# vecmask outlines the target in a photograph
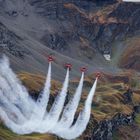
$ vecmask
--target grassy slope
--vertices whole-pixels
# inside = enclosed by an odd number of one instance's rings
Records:
[[[103,77],[105,77],[99,81],[95,96],[93,103],[94,103],[93,106],[92,113],[97,120],[99,121],[103,119],[111,117],[118,112],[122,112],[123,113],[128,114],[132,112],[132,107],[131,105],[127,105],[123,103],[123,93],[126,91],[124,87],[127,85],[125,83],[124,85],[123,79],[127,76],[122,76],[122,79],[121,77],[119,82],[115,76],[112,79],[110,78],[107,79],[104,75]],[[41,88],[43,86],[42,81],[44,81],[43,77],[41,78],[35,78],[38,76],[34,77],[33,74],[30,78],[30,74],[24,73],[25,74],[20,74],[20,78],[23,80],[25,85],[29,87],[29,90],[36,89],[36,87],[40,87]],[[92,77],[96,77],[92,75],[85,78],[85,79],[81,103],[78,109],[78,112],[83,108],[84,102],[86,99],[89,91],[92,85],[94,80],[93,81]],[[76,86],[77,88],[78,82],[78,78],[77,80],[71,81],[70,88],[70,94],[72,94],[73,96]],[[61,88],[61,84],[57,81],[52,81],[52,95],[56,89],[57,90]],[[134,94],[134,103],[137,104],[139,103],[140,95],[138,94]],[[33,82],[29,80],[32,76],[33,79],[33,77],[36,79],[32,80],[35,82]],[[108,82],[108,80],[113,80],[110,82]],[[127,82],[129,82],[132,84],[131,80]],[[27,77],[23,79],[22,77]],[[28,86],[29,84],[30,86],[30,87]],[[113,81],[114,79],[114,83]]]
[[[140,114],[137,114],[136,119],[135,117],[135,121],[140,127]]]
[[[2,125],[0,125],[0,139],[3,140],[56,140],[56,137],[52,136],[53,135],[43,134],[44,135],[37,134],[25,135],[23,136],[15,134],[8,129]]]
[[[92,115],[94,115],[94,118],[98,121],[102,120],[106,118],[110,118],[116,114],[116,113],[121,112],[125,114],[130,114],[132,111],[132,107],[131,105],[127,105],[123,103],[123,93],[125,92],[124,85],[123,81],[108,82],[108,79],[104,77],[101,81],[99,81],[94,100],[92,108]],[[55,140],[57,138],[56,137],[48,135],[42,135],[36,134],[25,136],[19,136],[15,134],[13,134],[10,130],[6,129],[3,125],[0,125],[0,138],[4,140],[45,140],[47,139],[51,140]],[[45,78],[40,75],[35,75],[27,73],[21,73],[20,75],[19,73],[19,78],[22,80],[23,84],[27,87],[29,91],[39,91],[43,86],[43,85]],[[78,112],[83,108],[84,102],[84,101],[86,98],[93,82],[92,76],[90,76],[85,78],[85,82],[84,85],[85,85],[82,96],[81,103],[79,106],[78,111]],[[52,93],[53,95],[55,91],[60,89],[61,87],[61,83],[57,81],[52,81]],[[136,93],[134,93],[133,100],[134,104],[136,104],[136,105],[140,103],[140,93],[138,92]],[[72,94],[73,95],[75,88],[78,83],[78,80],[74,80],[76,81],[71,81],[70,94]]]

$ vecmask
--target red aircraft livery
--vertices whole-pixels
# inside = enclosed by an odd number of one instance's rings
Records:
[[[70,71],[72,68],[72,64],[68,63],[66,63],[65,66],[66,70],[68,67]]]
[[[87,70],[87,68],[83,67],[80,69],[80,71],[85,73]]]
[[[97,72],[96,75],[97,78],[100,78],[101,77],[101,73],[99,72]]]
[[[49,55],[48,60],[50,62],[54,61],[54,59],[51,55],[50,57]]]

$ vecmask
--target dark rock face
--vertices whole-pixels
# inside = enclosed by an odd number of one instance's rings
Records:
[[[139,27],[140,20],[139,15],[139,4],[124,3],[117,0],[58,0],[18,0],[20,1],[12,0],[0,0],[0,8],[1,22],[8,28],[7,31],[11,30],[14,35],[7,34],[8,39],[1,39],[4,40],[8,40],[8,47],[1,47],[1,52],[9,52],[13,55],[19,58],[24,58],[24,61],[30,57],[36,60],[35,56],[38,54],[40,57],[38,62],[34,62],[34,65],[40,69],[39,63],[44,67],[43,63],[46,63],[43,59],[44,55],[52,53],[51,49],[55,50],[56,54],[62,53],[63,55],[71,58],[80,61],[85,63],[90,66],[89,70],[93,71],[93,67],[97,67],[102,68],[98,65],[103,65],[103,69],[111,71],[113,68],[116,72],[119,69],[114,69],[111,63],[107,63],[101,55],[108,54],[121,54],[123,50],[117,50],[117,53],[111,52],[118,48],[115,46],[121,47],[120,40],[127,39],[128,36],[132,36],[137,33],[139,33],[140,25]],[[137,60],[138,57],[135,57],[131,64],[127,64],[125,68],[131,68],[132,64],[134,69],[139,69],[139,59]],[[35,50],[32,54],[28,56],[30,49]],[[120,60],[115,61],[115,66],[118,67],[116,63]],[[23,41],[19,41],[22,37]],[[46,49],[46,53],[42,52]],[[41,54],[38,50],[42,51]],[[31,71],[32,67],[28,70]],[[41,45],[43,47],[38,47]],[[38,52],[34,54],[35,51]],[[37,42],[39,43],[37,46]],[[23,57],[27,55],[27,57]],[[131,57],[129,60],[131,61]],[[89,64],[87,63],[89,60]],[[26,47],[25,49],[24,44]]]
[[[140,4],[130,3],[121,3],[116,9],[109,14],[109,17],[115,17],[119,20],[121,20],[125,21],[128,26],[127,31],[127,32],[131,33],[135,31],[140,29],[139,24],[140,26],[140,19],[137,19],[138,16],[139,18],[140,12]]]
[[[12,32],[7,29],[4,25],[0,23],[0,53],[6,53],[8,52],[13,55],[20,58],[24,58],[25,53],[26,54],[30,54],[31,53],[26,50],[24,48],[21,44],[20,46],[19,40],[23,40],[21,38]]]
[[[128,125],[132,124],[132,121],[133,123],[135,117],[135,113],[134,113],[130,115],[125,115],[118,113],[120,114],[116,114],[111,120],[105,120],[101,122],[94,128],[93,133],[91,140],[112,140],[112,136],[113,132],[118,126],[123,125]]]
[[[133,93],[131,89],[128,89],[123,95],[125,105],[126,104],[132,103],[132,97]]]
[[[62,51],[66,49],[66,42],[64,38],[56,33],[57,34],[48,34],[44,35],[42,39],[41,39],[46,45],[47,43],[47,47],[48,45],[51,49],[55,50]]]
[[[140,27],[139,25],[140,21],[139,15],[140,7],[139,3],[135,4],[119,2],[116,0],[59,0],[21,0],[17,1],[13,0],[0,0],[0,15],[3,17],[2,22],[4,24],[10,29],[11,29],[10,25],[18,29],[19,33],[15,31],[18,37],[20,31],[23,34],[27,35],[28,40],[34,43],[32,46],[35,44],[33,40],[37,41],[41,44],[46,47],[45,49],[51,51],[47,47],[51,48],[57,52],[72,58],[85,62],[89,61],[96,64],[101,58],[99,65],[103,63],[105,70],[109,62],[106,66],[106,62],[102,59],[105,59],[99,54],[115,54],[113,47],[120,41],[139,32]],[[27,49],[24,49],[21,44],[25,41],[23,37],[23,42],[14,39],[16,38],[11,38],[9,43],[13,47],[8,47],[12,55],[20,57],[29,53],[28,48],[27,41],[26,43]],[[135,65],[134,69],[139,68],[138,61],[136,57],[134,62],[130,65]],[[128,64],[125,68],[130,68]],[[11,5],[7,4],[11,2]],[[45,55],[42,52],[41,55]],[[8,25],[5,24],[7,21]],[[34,48],[37,49],[37,47]]]
[[[97,119],[96,121],[94,117],[91,113],[89,124],[88,123],[87,128],[85,132],[84,131],[84,136],[81,138],[84,140],[91,140],[94,127],[95,126],[99,125],[98,124]],[[77,114],[77,116],[78,116],[78,115]]]
[[[133,114],[127,115],[119,113],[116,114],[112,119],[108,120],[104,120],[96,124],[93,130],[92,135],[90,138],[87,139],[92,140],[112,140],[113,138],[113,134],[114,130],[115,130],[121,126],[129,125],[133,124],[136,114],[140,112],[140,106],[134,106],[134,111],[131,113]],[[123,97],[125,101],[126,104],[128,104],[132,103],[132,97],[133,93],[131,89],[128,89],[126,93],[124,93],[124,97]]]
[[[66,44],[65,42],[73,40],[80,41],[79,37],[81,36],[86,39],[92,44],[91,46],[95,48],[101,52],[103,54],[111,54],[112,49],[111,44],[114,40],[120,40],[124,39],[127,35],[131,35],[137,31],[140,30],[140,18],[138,18],[140,14],[140,4],[120,3],[121,4],[118,3],[114,0],[105,1],[101,0],[100,1],[92,0],[78,0],[80,1],[75,0],[71,1],[71,0],[56,1],[56,0],[51,1],[41,0],[43,1],[37,0],[29,0],[30,4],[35,8],[36,15],[37,14],[46,18],[57,21],[60,25],[60,30],[59,34],[61,35],[56,35],[56,33],[49,35],[56,40],[53,44],[48,42],[48,40],[46,44],[51,47],[49,48],[54,48],[58,50],[63,49]],[[102,7],[108,4],[114,4],[114,6],[107,11],[101,15],[105,14],[106,15],[102,16],[96,13],[99,10],[94,10],[100,7]],[[72,35],[67,38],[66,39],[65,33]],[[58,45],[57,40],[59,40],[59,44],[62,44],[62,48]],[[64,25],[67,24],[68,30],[67,30]],[[94,14],[94,16],[90,17],[89,14]],[[42,40],[48,36],[44,35]],[[93,12],[91,11],[95,11],[95,13]]]
[[[99,5],[108,4],[112,4],[118,2],[115,0],[90,0],[94,2],[95,2]]]
[[[140,113],[140,106],[136,106],[135,105],[134,110],[136,113]]]

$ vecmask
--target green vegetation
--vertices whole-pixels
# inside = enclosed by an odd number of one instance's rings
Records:
[[[120,138],[118,136],[117,132],[114,132],[113,135],[112,140],[120,140]]]
[[[114,80],[116,81],[111,81],[111,82],[105,79],[105,82],[99,81],[92,106],[91,114],[93,115],[95,120],[99,122],[100,121],[105,119],[109,119],[117,113],[120,112],[124,114],[131,114],[133,110],[133,106],[132,105],[124,104],[123,92],[127,92],[126,91],[123,86],[124,86],[123,82],[119,78],[118,82],[116,79],[117,79],[115,76]],[[58,139],[54,136],[46,134],[38,134],[34,133],[29,135],[18,135],[12,132],[0,123],[0,139],[3,140],[56,140]],[[23,83],[28,89],[30,91],[36,91],[35,93],[39,93],[37,91],[39,91],[43,86],[43,85],[45,78],[40,75],[35,75],[27,73],[21,73],[23,74],[19,74],[19,76]],[[91,77],[85,78],[87,82],[84,82],[84,92],[83,90],[81,101],[77,112],[81,111],[83,108],[85,101],[87,98],[88,93],[93,82],[92,75]],[[51,90],[52,96],[55,92],[55,91],[61,88],[61,83],[57,81],[52,80],[52,86]],[[140,101],[140,94],[137,90],[133,95],[133,104],[135,105],[139,105]],[[78,84],[79,80],[71,81],[70,92],[70,96],[74,94],[75,89]],[[140,126],[140,114],[136,116],[135,122]],[[113,135],[113,140],[121,140],[117,138],[119,137],[116,132]],[[135,81],[130,81],[130,83],[135,83]],[[92,128],[94,127],[94,124],[91,124]],[[91,130],[86,130],[90,133]],[[113,77],[108,77],[111,78]]]
[[[135,118],[135,122],[140,126],[140,114],[137,114]]]
[[[1,124],[0,127],[0,138],[3,140],[14,140],[16,136],[16,135],[9,130]]]
[[[5,125],[0,124],[0,140],[56,140],[56,137],[55,136],[51,136],[46,134],[42,134],[44,135],[35,133],[28,135],[18,135],[14,133],[4,126]]]

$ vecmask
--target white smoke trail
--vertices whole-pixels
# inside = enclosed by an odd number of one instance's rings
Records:
[[[69,102],[64,109],[63,114],[61,118],[61,119],[57,125],[57,126],[61,127],[58,125],[60,125],[65,128],[69,128],[71,126],[74,119],[74,116],[76,112],[80,99],[82,91],[83,84],[84,78],[84,74],[83,72],[78,86],[75,93],[73,98]]]
[[[21,100],[17,100],[19,101],[14,103],[18,105],[17,106],[21,107],[22,111],[23,112],[25,116],[29,118],[29,117],[31,113],[31,109],[34,105],[33,100],[32,102],[31,98],[28,93],[26,89],[17,78],[16,76],[9,66],[9,62],[6,56],[4,56],[2,60],[0,62],[0,72],[1,76],[3,76],[9,85],[11,89],[11,91],[13,91],[15,97],[17,97]]]
[[[43,90],[42,93],[41,92],[37,100],[37,106],[34,107],[34,113],[32,115],[31,120],[35,118],[35,119],[37,118],[38,120],[42,120],[45,114],[49,99],[50,94],[51,80],[51,61],[49,64],[48,73],[46,79],[45,85]]]
[[[25,134],[29,134],[33,132],[37,132],[44,133],[48,131],[49,129],[53,128],[55,124],[56,124],[58,120],[64,105],[66,95],[68,86],[69,76],[69,70],[67,70],[66,78],[65,79],[62,89],[61,93],[58,96],[54,102],[54,103],[51,109],[49,114],[45,114],[47,115],[43,121],[42,118],[38,116],[40,114],[42,113],[42,109],[40,111],[40,107],[42,108],[42,106],[40,106],[38,108],[38,104],[36,104],[35,109],[34,111],[38,111],[35,113],[33,112],[34,113],[30,120],[23,125],[22,128],[22,133]],[[38,115],[37,115],[35,114],[38,113]],[[49,87],[48,84],[47,87]],[[44,108],[45,110],[47,109],[45,108]],[[50,74],[50,69],[49,72]],[[50,79],[49,81],[51,82]]]
[[[3,58],[0,62],[1,67],[0,68],[0,74],[6,79],[10,86],[11,86],[12,90],[14,90],[15,94],[19,95],[22,99],[22,97],[27,98],[29,96],[27,91],[25,87],[23,86],[14,73],[9,66],[9,61],[7,57],[5,56],[3,56]],[[24,94],[21,93],[25,92],[24,93]]]
[[[16,133],[20,132],[18,131],[20,127],[21,126],[19,126],[9,119],[8,116],[2,107],[0,107],[0,117],[2,121],[2,123],[3,121],[5,125],[14,132]],[[20,131],[21,131],[21,130],[20,129]]]
[[[59,119],[61,113],[63,108],[66,96],[67,90],[68,90],[69,76],[69,69],[67,69],[66,77],[65,78],[62,89],[59,95],[58,94],[51,108],[49,113],[46,116],[44,120],[40,125],[38,129],[38,132],[43,133],[44,133],[49,130],[54,128],[55,125]],[[41,125],[41,129],[40,127]]]
[[[13,93],[13,92],[6,80],[1,76],[0,77],[0,84],[1,82],[0,86],[0,90],[4,92],[5,94],[4,95],[9,101],[10,102],[14,104],[16,101],[17,103],[18,97],[18,96]],[[14,96],[12,95],[14,94]]]
[[[55,134],[65,139],[73,139],[81,135],[84,130],[85,130],[87,125],[90,118],[92,99],[96,89],[97,79],[96,79],[94,84],[89,94],[85,103],[85,106],[82,112],[80,113],[76,122],[73,126],[71,126],[73,122],[74,118],[80,99],[82,91],[84,76],[83,72],[77,89],[73,98],[69,102],[64,109],[60,122],[59,119],[62,112],[68,88],[69,78],[69,69],[67,69],[66,77],[65,78],[62,89],[60,93],[56,98],[49,112],[46,111],[47,106],[49,98],[51,82],[51,62],[49,65],[48,72],[44,89],[37,100],[37,102],[33,101],[26,89],[17,78],[13,71],[10,69],[8,60],[5,56],[0,62],[0,117],[3,121],[7,127],[17,134],[29,134],[33,132],[44,133],[50,133]]]
[[[19,124],[23,123],[27,120],[26,119],[20,111],[15,105],[8,101],[8,99],[4,96],[5,92],[3,93],[0,89],[0,103],[2,104],[6,111],[10,119],[14,121]]]
[[[29,125],[27,129],[25,129],[21,126],[23,125],[20,125],[10,120],[7,113],[6,113],[2,107],[0,107],[0,117],[3,123],[10,129],[15,133],[20,134],[29,134],[28,131],[29,129],[30,131],[30,127]]]
[[[97,77],[96,79],[89,94],[85,103],[85,106],[82,112],[81,111],[76,122],[73,126],[67,129],[62,126],[63,127],[61,127],[57,130],[55,130],[55,133],[54,132],[53,130],[52,133],[53,133],[61,137],[65,139],[74,139],[80,136],[86,128],[90,118],[91,106],[92,102],[96,87],[97,83]]]
[[[75,129],[73,130],[77,132],[76,133],[75,137],[77,137],[81,135],[86,128],[90,118],[91,108],[92,103],[96,88],[97,84],[97,77],[92,87],[86,100],[84,108],[82,112],[80,113],[76,122],[72,129]],[[78,129],[79,128],[81,129]]]
[[[28,134],[36,131],[37,128],[41,122],[42,121],[45,114],[49,99],[50,92],[51,82],[51,61],[49,64],[48,73],[46,79],[45,86],[42,93],[40,93],[40,94],[35,105],[34,104],[33,111],[31,117],[22,127],[24,131],[24,133]]]
[[[3,106],[9,118],[6,120],[10,121],[10,123],[6,123],[8,127],[12,129],[15,133],[22,134],[28,134],[28,133],[33,131],[34,129],[32,124],[34,124],[33,119],[32,121],[29,119],[33,113],[33,107],[36,107],[37,105],[31,98],[29,95],[29,94],[25,88],[17,78],[13,71],[10,69],[8,60],[4,55],[3,59],[0,60],[0,91],[1,89],[0,98],[1,96],[0,105],[2,105]],[[15,125],[19,123],[23,123],[20,125]],[[16,124],[14,123],[16,120]],[[0,113],[1,115],[1,111]],[[25,114],[25,118],[24,116]],[[26,118],[26,122],[25,120]]]

